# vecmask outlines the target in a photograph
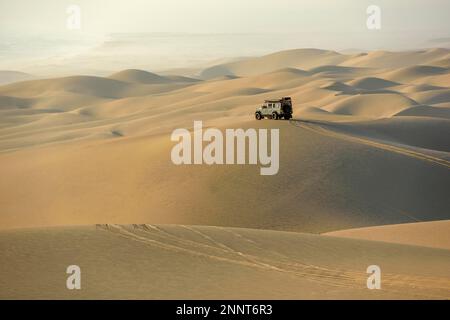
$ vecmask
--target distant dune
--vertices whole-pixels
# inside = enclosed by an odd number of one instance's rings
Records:
[[[1,88],[1,92],[18,94],[21,96],[37,96],[47,92],[50,96],[56,91],[62,91],[89,95],[101,97],[120,98],[120,92],[126,90],[129,85],[127,83],[120,81],[101,77],[87,76],[72,76],[56,79],[51,79],[35,80],[11,84]]]
[[[129,70],[124,70],[117,73],[112,74],[109,78],[122,81],[136,83],[148,84],[161,83],[166,83],[170,81],[162,76],[149,72],[141,70],[131,69],[127,69]]]
[[[192,78],[181,76],[161,76],[147,71],[132,69],[127,69],[129,70],[124,70],[113,74],[109,76],[109,78],[126,82],[144,84],[161,84],[183,82],[194,82],[199,81]]]
[[[201,74],[203,78],[208,79],[222,75],[235,75],[246,76],[264,73],[287,67],[293,67],[306,70],[326,66],[334,66],[382,69],[385,68],[401,68],[419,65],[432,65],[446,67],[445,62],[449,55],[449,49],[432,49],[421,51],[393,52],[383,51],[355,54],[341,54],[333,51],[313,49],[295,49],[275,53],[260,57],[231,62],[212,66],[204,70]]]
[[[331,51],[312,49],[297,49],[295,50],[289,50],[267,55],[262,57],[217,65],[206,69],[201,74],[201,78],[208,79],[226,75],[232,75],[247,76],[265,73],[288,67],[292,67],[302,69],[308,69],[324,65],[338,64],[345,60],[347,56]]]
[[[341,64],[345,66],[353,66],[373,68],[387,68],[387,69],[408,67],[418,65],[429,65],[433,62],[444,58],[448,58],[449,50],[444,48],[432,48],[432,49],[412,51],[397,52],[385,51],[374,51],[347,59]]]
[[[16,71],[4,70],[0,70],[0,85],[3,85],[15,82],[27,80],[34,78],[34,76],[27,73]]]
[[[385,74],[384,75],[385,78],[391,80],[402,82],[409,82],[425,76],[431,76],[443,74],[448,74],[448,68],[422,65],[418,65],[420,66],[415,66],[402,68],[398,70],[392,71]]]
[[[364,77],[352,81],[348,84],[350,84],[355,87],[362,89],[373,90],[377,90],[391,87],[399,85],[399,83],[375,77]]]
[[[338,114],[360,116],[383,118],[390,117],[401,111],[418,104],[413,100],[396,93],[381,93],[376,95],[372,94],[358,95],[348,97],[337,102],[328,104],[324,109],[330,112]]]

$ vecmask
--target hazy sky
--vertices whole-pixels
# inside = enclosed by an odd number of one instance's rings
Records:
[[[310,47],[335,50],[407,50],[434,47],[450,47],[450,0],[234,0],[0,0],[0,69],[20,70],[37,74],[66,74],[80,72],[103,74],[122,68],[142,68],[154,71],[203,65],[218,59],[260,55],[288,49]],[[369,30],[366,25],[367,15],[366,11],[369,5],[378,5],[381,10],[381,30]],[[78,5],[81,11],[81,30],[71,30],[67,28],[68,13],[67,8],[71,5]]]
[[[78,4],[82,11],[82,31],[86,34],[106,34],[116,32],[172,32],[217,33],[306,32],[318,31],[327,32],[366,32],[366,7],[374,3],[382,8],[382,29],[394,32],[415,30],[422,34],[429,32],[437,34],[445,34],[450,28],[450,0],[338,0],[179,0],[40,0],[36,1],[24,0],[0,0],[0,31],[11,35],[43,33],[49,34],[67,32],[65,25],[67,16],[66,11],[67,5]]]

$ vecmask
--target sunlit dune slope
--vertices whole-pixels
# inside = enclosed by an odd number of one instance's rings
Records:
[[[450,249],[450,220],[440,220],[442,221],[420,222],[380,226],[342,230],[326,233],[326,235],[349,238],[356,239],[362,239],[371,240],[422,246],[446,249]]]

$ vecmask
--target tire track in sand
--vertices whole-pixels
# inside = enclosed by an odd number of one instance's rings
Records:
[[[109,231],[121,237],[155,247],[179,253],[183,253],[214,260],[222,262],[235,264],[247,267],[283,273],[296,277],[300,276],[309,281],[317,283],[321,285],[325,285],[342,288],[358,288],[357,283],[361,282],[360,279],[355,279],[355,277],[342,274],[338,270],[332,271],[325,271],[307,268],[285,268],[274,265],[265,261],[260,261],[259,257],[239,254],[233,258],[220,256],[199,251],[198,248],[187,248],[168,243],[164,240],[158,240],[152,239],[147,236],[141,236],[135,233],[136,227],[132,226],[133,230],[127,226],[108,224],[106,225],[96,225],[97,229]]]
[[[293,277],[300,277],[308,281],[314,282],[321,286],[327,286],[349,290],[360,289],[364,288],[367,276],[363,271],[345,270],[300,263],[285,255],[278,253],[280,258],[292,261],[280,261],[281,259],[274,260],[264,256],[266,250],[254,241],[235,231],[231,233],[239,235],[240,240],[247,239],[245,242],[252,244],[262,251],[263,256],[238,251],[226,244],[217,240],[194,227],[188,226],[178,226],[181,228],[192,232],[198,236],[209,241],[208,245],[164,230],[157,226],[149,225],[139,225],[135,224],[130,226],[114,225],[97,225],[97,229],[109,231],[121,237],[165,250],[192,255],[200,257],[262,270],[284,273]],[[383,279],[384,288],[391,292],[401,293],[404,288],[414,288],[418,293],[410,293],[419,297],[440,298],[449,298],[444,294],[436,294],[429,291],[437,290],[444,293],[450,284],[442,279],[416,275],[384,274]],[[213,254],[200,250],[214,248],[218,250]],[[232,254],[232,256],[221,256],[225,253]],[[216,228],[217,230],[228,231],[223,228]],[[171,240],[177,244],[170,244]],[[155,235],[157,239],[151,238]]]
[[[305,129],[315,133],[356,143],[362,144],[383,150],[392,152],[424,161],[427,161],[450,169],[450,161],[430,155],[409,149],[360,137],[338,132],[326,128],[322,125],[328,125],[324,122],[303,120],[297,120],[293,119],[288,122],[297,127]]]

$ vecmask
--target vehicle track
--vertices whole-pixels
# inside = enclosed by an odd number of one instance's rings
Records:
[[[317,268],[302,266],[302,268],[294,267],[288,268],[275,265],[259,257],[247,254],[239,253],[230,248],[227,253],[235,253],[235,257],[226,257],[201,251],[191,244],[187,248],[178,244],[172,244],[165,239],[157,240],[150,238],[149,235],[139,235],[137,232],[144,230],[146,225],[133,225],[132,229],[126,226],[109,224],[107,225],[98,225],[96,228],[112,232],[117,235],[130,240],[136,241],[162,249],[173,251],[179,253],[189,254],[222,262],[236,264],[247,267],[251,267],[259,269],[285,273],[295,276],[300,276],[307,280],[324,285],[345,288],[352,287],[356,289],[363,279],[363,272],[357,280],[354,275],[350,276],[344,274],[338,270],[322,270]],[[216,241],[216,245],[222,250],[225,248]]]
[[[187,254],[222,262],[235,264],[247,267],[283,273],[295,277],[299,277],[322,286],[327,286],[344,289],[364,289],[367,274],[363,271],[345,270],[314,265],[300,262],[293,258],[278,252],[265,248],[254,240],[248,238],[236,230],[230,230],[220,227],[214,227],[220,231],[228,233],[253,246],[258,251],[250,253],[243,251],[239,251],[207,234],[197,227],[187,226],[178,226],[183,229],[202,239],[207,240],[208,244],[194,240],[190,237],[178,235],[168,231],[158,226],[146,224],[136,224],[129,226],[107,224],[109,225],[97,225],[97,229],[108,231],[126,239],[139,242],[154,247],[179,253]],[[441,298],[450,298],[445,293],[450,286],[450,281],[446,279],[414,275],[392,274],[383,273],[383,287],[391,292],[401,293],[404,288],[416,288],[418,297]],[[429,292],[437,289],[444,294],[438,295]],[[267,252],[278,257],[274,258],[267,257]]]
[[[342,133],[326,128],[327,124],[326,122],[314,121],[291,119],[289,123],[297,127],[305,129],[315,133],[352,142],[362,144],[380,149],[386,151],[388,151],[407,156],[420,160],[430,162],[450,169],[450,161],[433,156],[406,148],[364,138]]]

